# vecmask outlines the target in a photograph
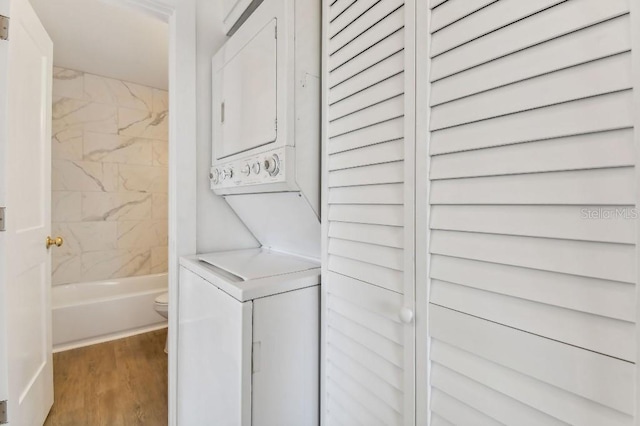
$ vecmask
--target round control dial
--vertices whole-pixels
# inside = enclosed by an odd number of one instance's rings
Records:
[[[218,184],[220,180],[220,172],[218,169],[214,169],[209,175],[211,180],[212,180],[213,184]]]
[[[241,171],[245,176],[249,176],[251,172],[251,168],[250,168],[249,164],[246,164],[241,170]]]
[[[233,177],[233,169],[227,169],[223,171],[223,179],[229,179]]]
[[[275,176],[278,174],[280,166],[280,161],[277,155],[275,154],[270,157],[266,158],[264,161],[264,166],[265,170],[269,173],[270,176]]]
[[[260,173],[261,167],[259,162],[255,162],[252,167],[252,169],[253,173],[257,175],[258,174]]]

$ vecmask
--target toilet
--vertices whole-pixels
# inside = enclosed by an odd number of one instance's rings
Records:
[[[168,318],[168,305],[169,293],[163,293],[156,298],[154,302],[154,308],[156,312],[165,318]],[[165,344],[165,353],[168,353],[168,338]]]

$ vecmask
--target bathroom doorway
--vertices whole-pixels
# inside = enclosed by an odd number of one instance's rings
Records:
[[[167,361],[164,349],[167,321],[154,310],[154,300],[168,291],[168,206],[169,122],[168,73],[169,27],[167,23],[117,1],[87,0],[30,0],[54,44],[51,157],[52,183],[52,217],[51,236],[61,244],[52,246],[52,306],[55,402],[46,424],[97,423],[128,424],[136,416],[146,424],[160,424],[157,419],[167,419]]]

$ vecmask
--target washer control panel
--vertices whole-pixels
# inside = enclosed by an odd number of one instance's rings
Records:
[[[240,188],[248,186],[279,183],[285,183],[288,175],[286,157],[287,155],[286,148],[279,148],[274,150],[223,163],[211,168],[209,177],[212,190],[222,194],[227,193],[226,189]]]

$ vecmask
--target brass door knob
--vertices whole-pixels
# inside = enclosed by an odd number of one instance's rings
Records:
[[[62,246],[64,242],[63,238],[61,237],[57,237],[54,239],[49,236],[46,239],[46,248],[48,249],[52,246],[54,245],[58,247]]]

